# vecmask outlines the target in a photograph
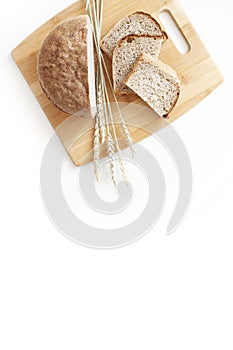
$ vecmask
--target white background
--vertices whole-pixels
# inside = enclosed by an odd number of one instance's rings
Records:
[[[168,184],[171,198],[158,225],[142,239],[131,245],[117,250],[103,251],[85,248],[72,242],[59,233],[50,221],[43,208],[39,185],[40,162],[46,145],[52,134],[52,130],[39,106],[10,56],[10,51],[31,32],[56,13],[72,3],[68,0],[50,1],[11,0],[1,2],[0,16],[1,40],[0,44],[1,148],[1,171],[0,194],[1,205],[0,264],[0,346],[1,350],[30,349],[77,349],[88,350],[93,349],[110,350],[125,349],[169,350],[216,349],[233,350],[232,328],[233,324],[233,286],[232,279],[233,257],[233,223],[232,219],[233,177],[232,153],[233,147],[232,84],[232,56],[229,51],[232,45],[232,14],[229,1],[204,0],[181,0],[181,3],[225,77],[225,83],[191,111],[173,124],[184,141],[192,162],[194,177],[194,189],[192,202],[188,213],[183,223],[173,235],[167,237],[164,232],[175,201],[173,187],[177,187],[177,181]],[[151,150],[154,146],[154,140],[142,143]]]

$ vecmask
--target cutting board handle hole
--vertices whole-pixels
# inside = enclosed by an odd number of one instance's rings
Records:
[[[189,43],[182,32],[171,12],[166,9],[161,11],[159,17],[165,30],[168,34],[169,37],[173,42],[178,51],[182,54],[186,54],[190,51],[191,47]]]

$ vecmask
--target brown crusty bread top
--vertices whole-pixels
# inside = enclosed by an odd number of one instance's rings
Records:
[[[43,90],[51,102],[62,111],[70,114],[74,114],[82,110],[91,108],[89,87],[88,80],[88,55],[88,39],[89,17],[85,15],[68,19],[60,24],[47,36],[42,45],[38,58],[38,74],[40,83]]]
[[[126,36],[131,35],[141,35],[141,34],[153,36],[157,36],[162,35],[167,39],[167,34],[163,31],[160,25],[150,14],[140,11],[138,11],[123,18],[118,22],[116,24],[106,35],[101,41],[100,45],[102,50],[106,53],[109,58],[112,58],[113,52],[117,44],[120,40]]]

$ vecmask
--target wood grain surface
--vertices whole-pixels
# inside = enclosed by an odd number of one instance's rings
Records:
[[[191,109],[210,93],[223,81],[223,77],[214,63],[205,47],[196,33],[188,18],[176,0],[136,0],[128,2],[120,0],[104,0],[102,36],[119,20],[126,15],[138,11],[149,12],[155,19],[159,20],[159,15],[162,10],[169,10],[190,46],[189,52],[185,54],[179,53],[171,39],[166,40],[160,55],[160,59],[172,67],[177,73],[181,81],[181,94],[177,105],[169,116],[170,123]],[[14,59],[36,97],[49,121],[59,136],[75,165],[80,165],[92,160],[93,134],[94,120],[90,118],[79,118],[67,115],[52,105],[40,87],[37,72],[37,57],[42,43],[47,35],[57,24],[70,17],[85,14],[85,11],[82,0],[79,0],[48,21],[28,37],[13,50],[12,55]],[[137,142],[154,133],[166,124],[135,95],[118,97],[123,115],[130,130],[133,140]],[[125,148],[121,127],[117,119],[117,113],[114,113],[118,137],[122,140],[120,147]],[[106,62],[111,73],[111,61],[106,57]],[[106,155],[103,149],[102,156]]]

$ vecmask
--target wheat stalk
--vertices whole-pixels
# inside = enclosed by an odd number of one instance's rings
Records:
[[[97,104],[96,119],[94,135],[94,150],[94,172],[97,180],[98,182],[100,177],[99,173],[99,169],[100,149],[100,140],[101,138],[101,143],[103,143],[105,138],[105,133],[102,120],[100,107],[102,103],[101,96],[101,92],[99,88],[99,78],[100,72],[99,65],[97,65],[96,76],[95,83],[96,81],[96,98]],[[96,25],[94,28],[94,24],[92,18],[91,9],[89,0],[84,0],[84,3],[86,10],[90,17],[93,29],[93,35],[97,30]],[[98,3],[96,0],[96,5],[98,5]]]
[[[112,112],[110,105],[109,96],[108,98],[107,88],[106,91],[106,105],[108,109],[108,112],[109,118],[111,122],[112,130],[114,137],[115,141],[116,149],[118,155],[118,159],[121,173],[123,179],[126,184],[128,185],[128,182],[124,165],[121,155],[121,152],[117,136],[113,117]],[[107,128],[109,132],[109,125],[107,125]]]
[[[112,136],[110,132],[109,121],[109,115],[111,115],[110,104],[109,105],[108,95],[102,65],[100,45],[100,35],[102,16],[103,0],[100,0],[100,5],[98,0],[92,0],[93,13],[94,21],[94,27],[96,28],[96,32],[94,34],[94,38],[96,46],[96,49],[98,57],[98,67],[100,75],[100,83],[98,87],[98,91],[97,93],[99,101],[102,100],[102,108],[101,112],[104,111],[104,116],[100,112],[99,116],[101,132],[101,140],[102,144],[105,140],[105,136],[107,139],[107,151],[109,159],[109,164],[111,176],[114,185],[116,186],[116,178],[114,160],[115,145]],[[106,130],[107,128],[107,136],[106,134]],[[106,122],[106,129],[105,127]],[[108,108],[105,107],[108,106]]]
[[[103,143],[107,140],[107,150],[112,181],[116,187],[116,175],[114,161],[114,152],[117,151],[120,170],[125,183],[128,184],[127,178],[123,161],[121,157],[121,152],[117,136],[112,112],[105,80],[104,73],[106,74],[117,109],[124,134],[133,156],[134,153],[132,140],[127,126],[122,115],[112,84],[100,47],[100,41],[102,21],[103,5],[103,0],[91,0],[91,5],[89,0],[84,0],[84,3],[92,24],[94,41],[96,49],[98,61],[98,66],[96,72],[96,90],[97,108],[95,129],[94,138],[94,164],[96,177],[98,180],[99,173],[100,142]],[[114,137],[114,141],[110,130],[110,124]]]
[[[123,132],[125,136],[129,147],[131,151],[133,157],[135,152],[133,146],[133,142],[129,131],[127,126],[122,115],[114,90],[112,84],[107,67],[102,54],[100,51],[102,62],[103,62],[104,70],[108,80],[108,82],[110,86],[112,95],[114,99],[117,109],[120,119],[121,124],[122,126]]]
[[[94,137],[94,170],[97,181],[99,181],[100,176],[99,175],[99,167],[100,149],[100,135],[99,120],[100,119],[96,118],[95,128]]]

